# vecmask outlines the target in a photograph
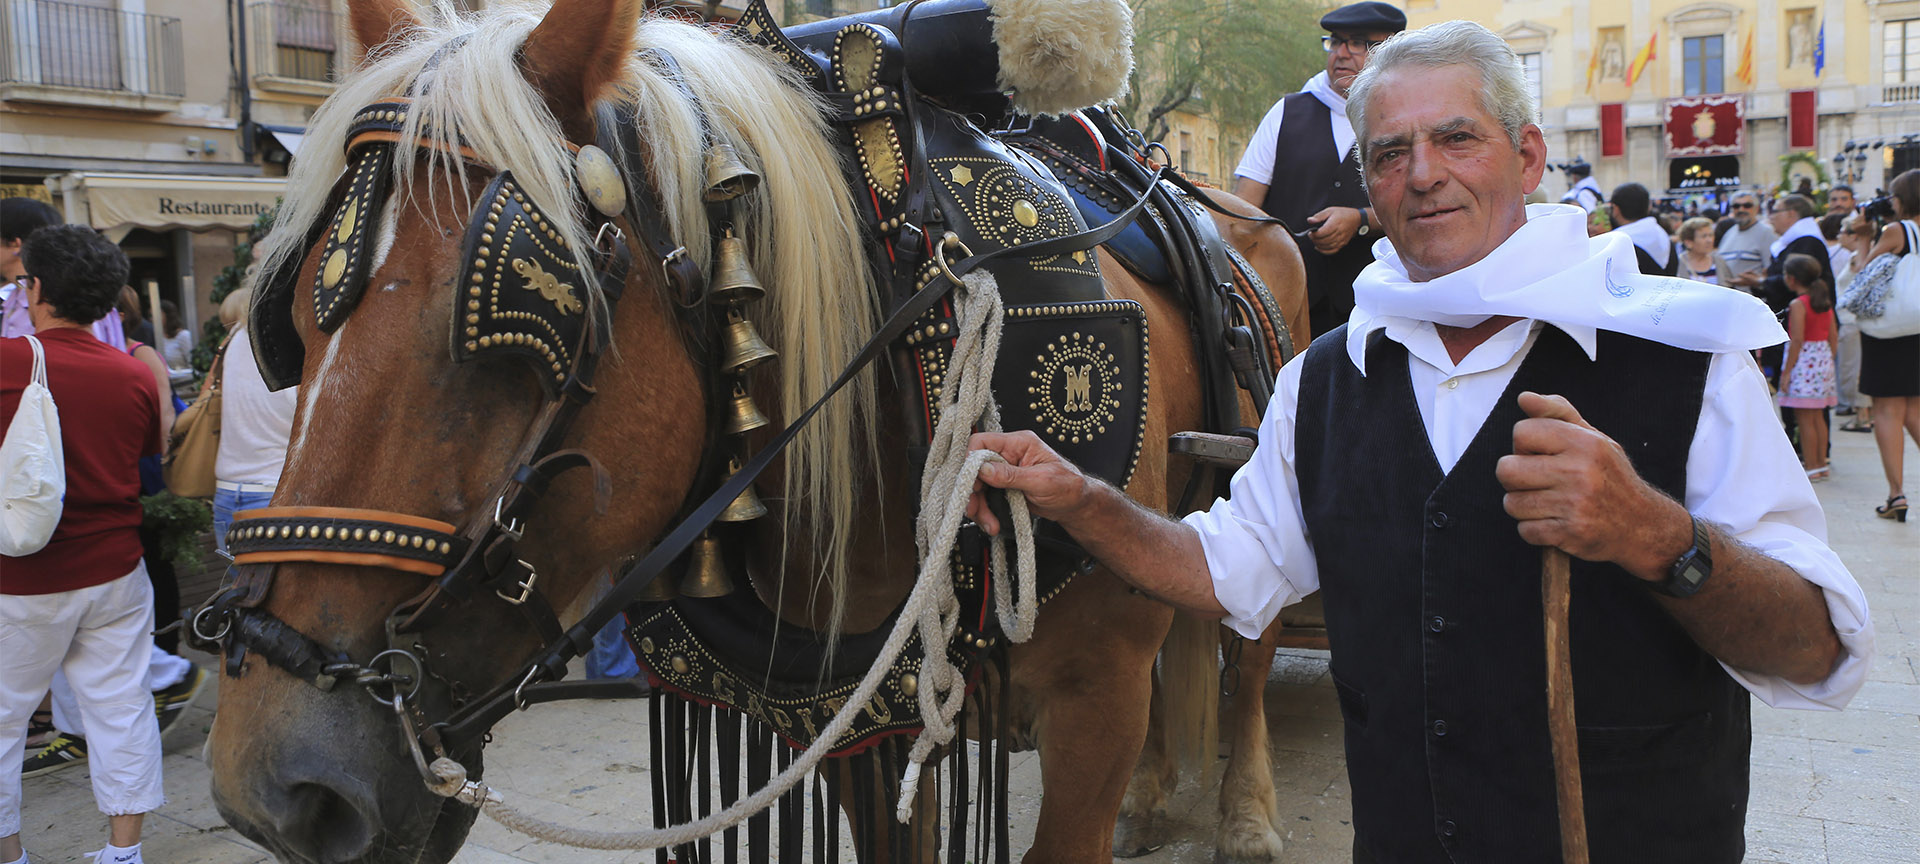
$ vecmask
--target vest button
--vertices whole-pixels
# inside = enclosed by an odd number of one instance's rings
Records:
[[[1436,529],[1443,529],[1449,525],[1450,518],[1444,511],[1437,511],[1431,516],[1429,521],[1431,526]]]
[[[1437,720],[1432,723],[1432,728],[1433,734],[1437,737],[1445,737],[1447,734],[1447,723],[1443,720]]]
[[[1341,181],[1335,181],[1332,185],[1336,188],[1340,188],[1342,185]]]
[[[1458,832],[1457,824],[1451,820],[1443,820],[1438,826],[1440,835],[1444,838],[1450,840],[1454,838]]]
[[[1443,631],[1445,627],[1445,619],[1441,616],[1434,616],[1430,619],[1429,628],[1433,633],[1439,633]]]

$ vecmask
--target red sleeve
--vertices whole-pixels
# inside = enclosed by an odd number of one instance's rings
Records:
[[[32,370],[32,356],[31,347],[24,338],[0,338],[0,435],[9,427],[18,407],[24,388],[31,378]]]

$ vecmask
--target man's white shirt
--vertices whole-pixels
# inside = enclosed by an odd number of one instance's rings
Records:
[[[1760,372],[1747,351],[1714,354],[1709,366],[1699,422],[1689,451],[1685,507],[1699,518],[1721,525],[1735,538],[1784,563],[1821,589],[1846,655],[1826,679],[1810,686],[1726,667],[1742,685],[1773,707],[1839,709],[1864,683],[1874,638],[1863,591],[1826,543],[1825,517],[1797,458],[1783,434]],[[1248,638],[1256,638],[1283,608],[1320,588],[1319,572],[1301,506],[1295,463],[1295,419],[1303,364],[1298,356],[1282,370],[1260,430],[1260,446],[1231,482],[1230,497],[1184,519],[1200,533],[1216,596],[1228,613],[1223,622]],[[1411,384],[1437,461],[1450,472],[1485,421],[1535,342],[1543,322],[1522,320],[1496,334],[1454,364],[1432,323],[1389,317],[1375,320],[1387,337],[1407,347]],[[1598,333],[1591,327],[1561,326],[1592,357]]]

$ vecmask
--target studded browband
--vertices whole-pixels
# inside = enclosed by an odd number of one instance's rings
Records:
[[[383,567],[429,576],[439,576],[457,561],[466,544],[455,534],[455,526],[441,521],[378,510],[326,507],[270,507],[239,511],[226,539],[236,565],[298,561]]]

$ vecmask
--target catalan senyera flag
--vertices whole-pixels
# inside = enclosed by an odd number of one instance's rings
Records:
[[[1750,26],[1741,54],[1741,58],[1734,76],[1745,86],[1750,88],[1754,82],[1754,67],[1753,62],[1754,40],[1754,27]]]
[[[1657,40],[1657,30],[1650,37],[1648,42],[1636,55],[1629,67],[1626,78],[1627,87],[1632,87],[1650,63],[1655,57],[1655,48]]]

